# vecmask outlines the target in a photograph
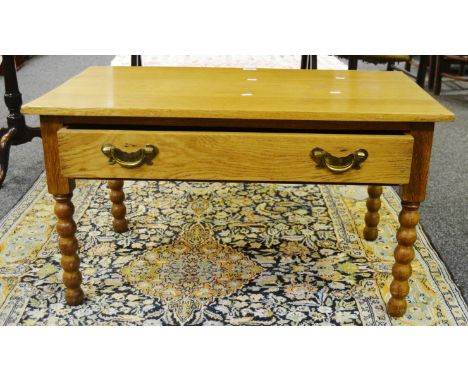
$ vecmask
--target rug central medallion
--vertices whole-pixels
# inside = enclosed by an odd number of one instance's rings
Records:
[[[176,240],[171,244],[158,247],[138,258],[122,269],[123,274],[129,282],[145,294],[155,297],[165,302],[179,320],[183,323],[191,319],[193,314],[204,306],[218,297],[230,295],[235,292],[263,271],[263,268],[239,251],[227,245],[223,245],[216,240],[208,225],[197,222],[187,225]]]

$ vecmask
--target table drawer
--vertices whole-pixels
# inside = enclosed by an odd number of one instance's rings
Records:
[[[72,178],[114,178],[137,179],[229,181],[347,183],[372,183],[403,184],[408,183],[412,158],[413,138],[409,135],[284,133],[264,132],[223,132],[112,130],[63,128],[58,133],[58,141],[61,171],[64,176]],[[364,151],[353,155],[359,148],[367,151],[367,158]],[[107,145],[107,157],[101,148]],[[149,145],[146,153],[141,149]],[[156,156],[151,158],[153,148]]]

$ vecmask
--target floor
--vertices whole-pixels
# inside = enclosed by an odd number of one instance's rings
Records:
[[[456,114],[455,123],[441,123],[437,125],[434,140],[430,174],[426,200],[421,207],[421,223],[461,290],[466,301],[468,298],[468,262],[466,258],[468,245],[468,93],[468,87],[461,89],[451,83],[445,83],[441,95],[435,98]],[[91,65],[109,65],[114,56],[35,56],[28,61],[18,73],[18,79],[24,102],[30,101],[55,87],[74,75]],[[30,143],[11,148],[10,165],[6,180],[0,191],[0,220],[28,190],[44,169],[41,140],[36,138]],[[7,113],[4,103],[0,101],[0,124],[4,126]],[[38,126],[39,122],[37,117],[26,117],[29,126]],[[383,67],[371,65],[360,65],[358,69],[375,70]],[[0,93],[4,94],[4,83],[0,80]]]

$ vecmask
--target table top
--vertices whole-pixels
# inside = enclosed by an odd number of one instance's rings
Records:
[[[90,67],[50,92],[23,106],[22,113],[30,114],[69,116],[187,118],[341,121],[426,122],[453,121],[454,115],[423,90],[402,72],[276,69],[167,67]]]

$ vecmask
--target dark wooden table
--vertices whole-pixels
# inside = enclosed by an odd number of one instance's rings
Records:
[[[9,111],[7,118],[7,127],[0,128],[0,188],[6,176],[8,168],[10,149],[11,145],[18,145],[26,143],[30,141],[35,137],[40,137],[41,133],[39,128],[32,128],[26,125],[25,119],[23,115],[20,111],[22,104],[22,96],[19,90],[16,71],[15,56],[9,55],[3,55],[2,66],[5,85],[5,93],[4,97],[6,105]]]

